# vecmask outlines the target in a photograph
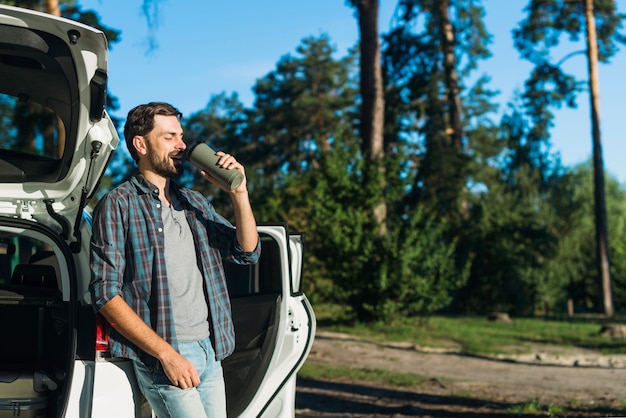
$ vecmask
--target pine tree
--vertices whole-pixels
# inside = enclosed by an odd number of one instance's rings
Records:
[[[613,316],[609,261],[603,161],[600,133],[600,118],[597,62],[607,62],[615,52],[618,43],[626,43],[626,38],[618,32],[625,15],[618,12],[614,0],[596,0],[572,1],[550,0],[531,0],[526,9],[528,15],[514,32],[515,45],[524,58],[535,64],[535,69],[526,84],[526,96],[529,106],[537,109],[537,121],[541,121],[546,134],[552,115],[548,107],[559,106],[564,100],[569,106],[574,107],[576,95],[582,88],[581,84],[575,77],[564,72],[562,63],[578,52],[572,53],[554,64],[549,52],[559,44],[563,35],[569,35],[569,39],[575,43],[583,36],[586,40],[589,91],[591,107],[594,178],[594,192],[596,228],[596,247],[598,274],[598,283],[603,292],[598,304],[607,316]],[[546,93],[545,87],[556,86],[553,90]]]

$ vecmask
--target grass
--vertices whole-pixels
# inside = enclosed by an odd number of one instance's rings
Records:
[[[299,377],[315,380],[325,379],[330,380],[342,380],[349,381],[354,380],[371,382],[372,383],[390,385],[402,387],[418,387],[424,384],[430,378],[409,373],[401,373],[378,369],[341,367],[333,367],[329,366],[305,363],[298,373]]]
[[[319,329],[346,333],[377,342],[408,342],[421,346],[448,349],[467,354],[479,355],[500,354],[520,354],[528,352],[532,344],[542,343],[566,347],[576,347],[597,350],[603,354],[626,353],[626,340],[610,339],[600,335],[600,323],[586,320],[552,320],[540,318],[513,318],[511,323],[488,322],[485,317],[461,317],[439,316],[431,317],[426,321],[415,318],[399,318],[391,323],[363,324],[347,322],[346,310],[334,305],[315,305]]]
[[[563,417],[567,415],[562,415],[567,411],[562,407],[554,405],[543,405],[536,401],[530,401],[525,403],[517,405],[511,408],[511,412],[518,414],[537,413],[545,413],[549,417]]]
[[[599,333],[601,326],[601,322],[579,319],[512,318],[512,323],[489,322],[485,317],[467,317],[433,316],[426,321],[415,318],[399,318],[391,323],[362,324],[351,321],[349,312],[342,306],[321,304],[314,306],[319,330],[345,333],[359,338],[382,343],[405,342],[424,347],[448,349],[457,352],[472,355],[511,354],[521,354],[530,352],[532,344],[547,344],[564,347],[576,347],[595,350],[604,354],[626,353],[626,340],[602,337]],[[418,388],[430,384],[430,378],[410,373],[399,373],[386,370],[343,367],[334,367],[306,362],[298,373],[299,377],[315,380],[352,381],[366,381],[371,383],[403,387]],[[570,407],[576,408],[575,404],[563,407],[556,405],[545,405],[533,400],[511,407],[511,412],[516,415],[539,414],[551,417],[565,417]],[[626,410],[626,401],[622,404]]]

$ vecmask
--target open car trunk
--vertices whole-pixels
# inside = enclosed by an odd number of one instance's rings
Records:
[[[75,275],[72,263],[66,261],[72,259],[66,244],[54,233],[39,225],[24,221],[13,219],[10,226],[0,218],[0,417],[54,417],[63,415],[69,394],[70,382],[76,349],[75,316],[75,292],[72,288],[70,278]]]
[[[94,315],[87,305],[84,289],[89,280],[87,243],[88,235],[81,233],[83,209],[95,190],[112,152],[120,141],[117,132],[104,109],[107,79],[107,41],[103,32],[80,23],[23,8],[0,5],[0,172],[0,417],[65,417],[71,392],[79,401],[73,411],[90,402],[90,378],[85,376],[72,391],[71,382],[77,360],[93,360]],[[79,325],[86,330],[77,338]],[[82,304],[78,315],[79,298]],[[87,416],[81,411],[76,416]]]

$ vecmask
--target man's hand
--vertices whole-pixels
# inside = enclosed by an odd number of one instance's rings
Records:
[[[198,386],[200,383],[199,374],[191,362],[174,350],[172,348],[172,352],[162,358],[161,363],[165,373],[175,387],[176,386],[182,389],[186,389]]]
[[[200,385],[199,375],[193,364],[180,354],[168,343],[153,331],[128,305],[118,294],[103,306],[100,312],[115,329],[147,353],[155,357],[160,361],[167,376],[174,385],[184,389]]]
[[[201,173],[205,179],[214,184],[218,186],[224,190],[230,193],[247,193],[247,186],[244,166],[236,160],[235,157],[222,151],[218,151],[216,154],[219,158],[217,165],[222,168],[229,170],[236,170],[240,172],[244,175],[244,179],[240,185],[235,190],[231,190],[221,184],[207,173],[206,171],[202,170]]]

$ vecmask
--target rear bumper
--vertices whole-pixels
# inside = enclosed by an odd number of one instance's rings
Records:
[[[152,417],[152,412],[138,387],[131,361],[122,359],[86,361],[79,361],[75,363],[72,388],[66,418],[107,418]]]

